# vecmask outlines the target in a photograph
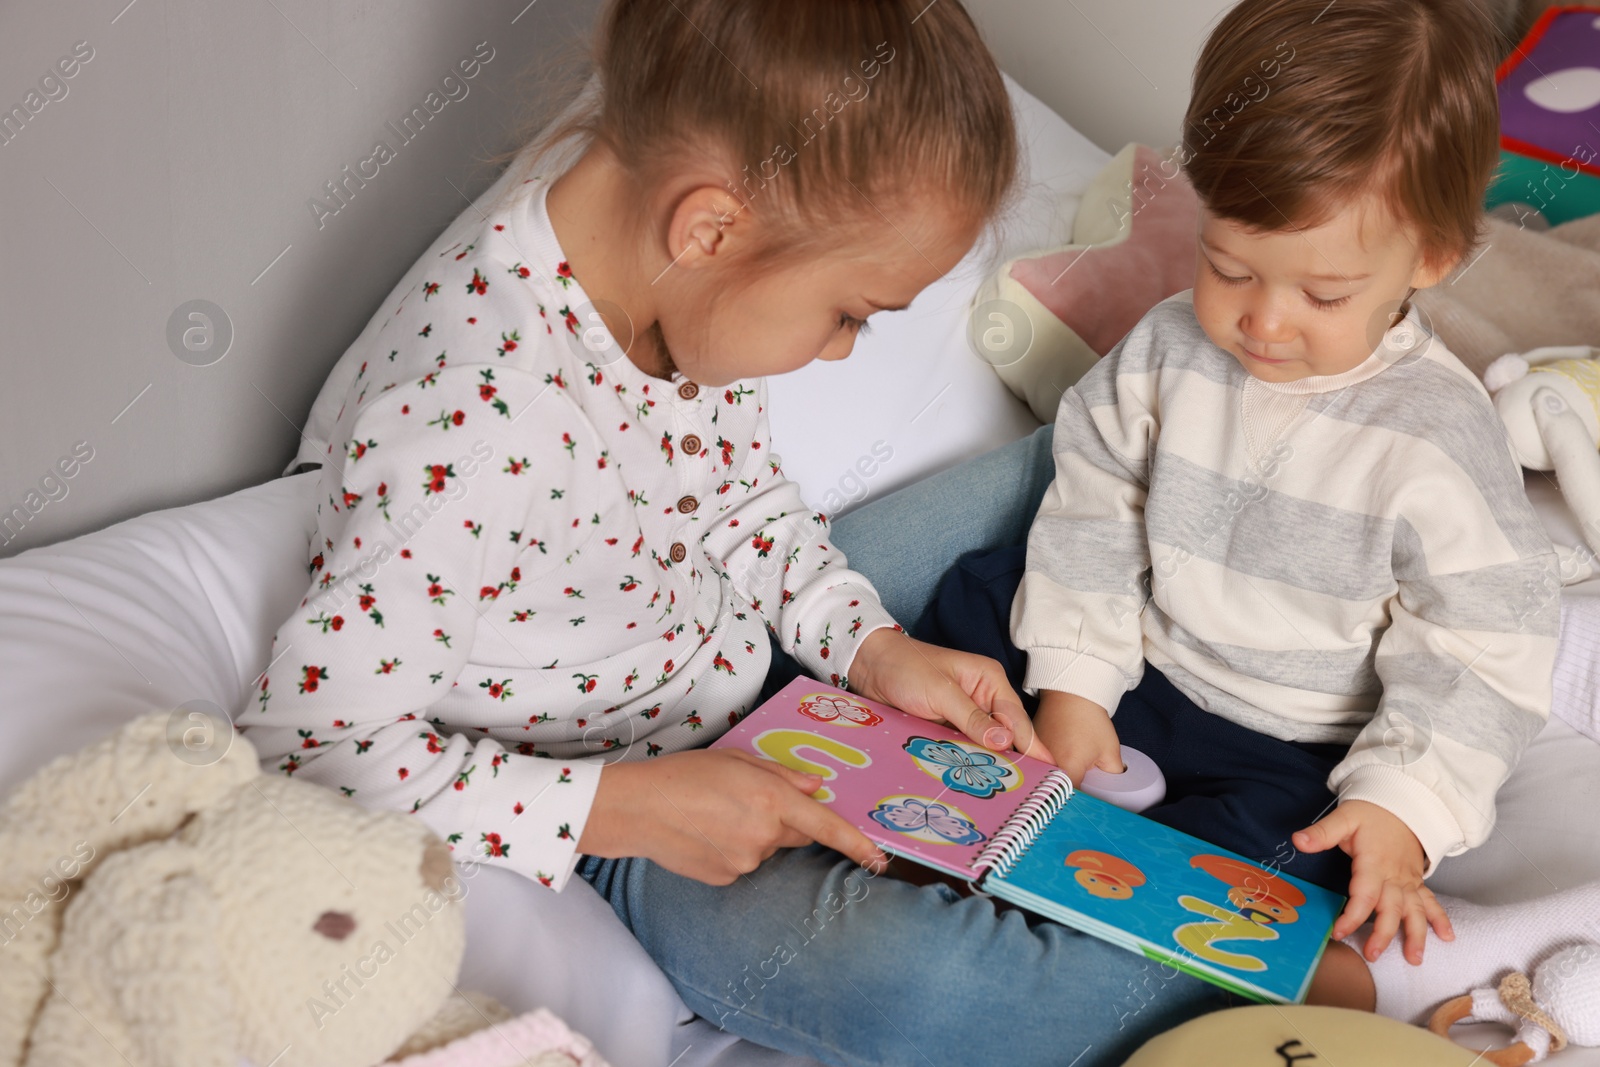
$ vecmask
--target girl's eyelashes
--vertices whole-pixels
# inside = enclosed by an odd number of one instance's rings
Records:
[[[1331,299],[1321,299],[1307,292],[1306,297],[1316,308],[1323,310],[1332,310],[1343,306],[1352,298],[1348,295]],[[1241,285],[1248,281],[1249,277],[1236,277],[1223,274],[1208,258],[1207,265],[1212,275],[1223,284],[1231,286]]]
[[[870,333],[870,324],[864,319],[857,318],[841,311],[838,322],[838,328],[848,330],[859,335],[864,335]]]

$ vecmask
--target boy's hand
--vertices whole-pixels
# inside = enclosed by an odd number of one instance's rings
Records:
[[[1373,932],[1366,942],[1364,954],[1368,962],[1375,962],[1404,923],[1404,956],[1413,966],[1421,963],[1429,926],[1443,941],[1455,939],[1447,913],[1421,879],[1427,862],[1423,848],[1413,832],[1396,815],[1368,801],[1352,800],[1340,803],[1333,812],[1310,827],[1293,834],[1292,842],[1301,852],[1316,853],[1338,846],[1352,857],[1352,874],[1348,904],[1334,925],[1331,937],[1338,940],[1352,933],[1376,910]]]
[[[1106,709],[1082,696],[1058,691],[1041,690],[1035,728],[1049,754],[1043,757],[1066,771],[1074,786],[1078,786],[1089,767],[1097,767],[1112,774],[1124,771],[1116,730]]]
[[[861,695],[893,706],[918,717],[947,724],[990,750],[1004,751],[1014,746],[1024,754],[1045,758],[1023,704],[1010,685],[1000,664],[990,657],[949,649],[919,641],[895,629],[879,628],[862,641],[849,668],[850,688]]]

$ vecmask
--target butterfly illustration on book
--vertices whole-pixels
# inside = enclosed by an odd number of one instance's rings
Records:
[[[1016,768],[998,762],[992,753],[977,751],[949,742],[914,736],[903,742],[903,748],[921,764],[933,764],[923,768],[938,777],[947,787],[980,799],[986,799],[998,792],[1007,791],[1021,783]]]
[[[943,804],[916,797],[891,797],[883,798],[874,810],[869,813],[871,818],[888,828],[923,841],[963,845],[976,843],[987,839],[964,814]]]
[[[872,710],[846,697],[817,694],[801,702],[797,710],[802,715],[824,723],[836,722],[849,726],[874,726],[883,722],[883,718]]]

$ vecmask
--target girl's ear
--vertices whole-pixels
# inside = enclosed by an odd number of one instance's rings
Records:
[[[715,263],[726,263],[734,252],[750,244],[754,221],[739,200],[726,190],[715,185],[701,185],[690,190],[679,199],[667,226],[668,253],[677,265],[691,269]]]

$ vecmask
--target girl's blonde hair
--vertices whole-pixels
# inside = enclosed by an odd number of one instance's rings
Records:
[[[642,204],[663,178],[691,165],[723,172],[725,188],[765,220],[760,258],[766,262],[839,244],[840,229],[896,205],[912,192],[932,192],[957,221],[987,222],[1000,210],[1015,185],[1019,154],[1011,105],[1002,77],[969,15],[955,0],[610,0],[599,22],[591,61],[599,90],[584,94],[568,116],[537,135],[525,128],[516,151],[531,166],[549,149],[580,135],[609,147],[636,184]]]

